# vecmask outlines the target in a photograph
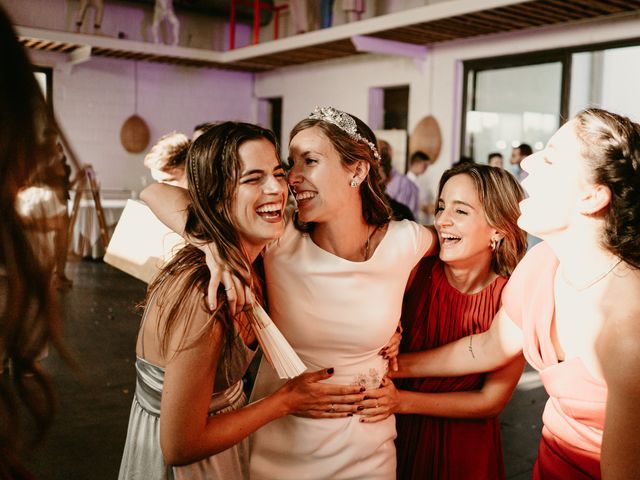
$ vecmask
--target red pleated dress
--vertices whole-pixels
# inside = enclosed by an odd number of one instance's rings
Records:
[[[409,414],[396,416],[398,435],[396,441],[398,461],[398,479],[457,479],[492,480],[505,478],[499,419],[452,419]],[[412,352],[435,348],[471,334],[481,333],[489,328],[495,314],[500,308],[502,291],[508,279],[499,277],[480,292],[473,294],[464,294],[452,287],[445,276],[443,263],[436,257],[429,257],[422,260],[415,278],[404,299],[402,321],[404,329],[401,352]],[[483,386],[485,374],[452,377],[403,379],[395,383],[401,389],[422,392],[448,392],[478,390]]]

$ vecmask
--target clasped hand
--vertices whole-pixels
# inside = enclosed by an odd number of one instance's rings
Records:
[[[356,404],[358,410],[358,414],[361,415],[360,422],[367,423],[373,423],[381,421],[385,419],[398,410],[399,402],[399,396],[396,388],[391,379],[384,377],[379,388],[372,390],[366,390],[364,399]]]

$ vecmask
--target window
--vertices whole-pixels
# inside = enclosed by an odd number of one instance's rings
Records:
[[[466,107],[463,119],[463,135],[461,155],[468,156],[480,163],[486,163],[489,153],[500,152],[507,161],[512,149],[523,143],[530,144],[534,150],[542,150],[548,138],[558,129],[563,112],[563,87],[567,65],[563,56],[553,55],[546,58],[530,58],[524,56],[489,62],[466,65]]]
[[[635,94],[640,80],[640,38],[619,42],[612,42],[504,57],[469,61],[464,63],[465,79],[460,153],[482,163],[486,162],[488,153],[498,151],[508,160],[512,148],[519,143],[529,143],[535,151],[541,149],[555,130],[567,119],[589,106],[599,107],[627,116],[636,121],[640,121],[640,96]]]

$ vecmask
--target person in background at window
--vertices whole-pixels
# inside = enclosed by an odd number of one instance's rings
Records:
[[[627,118],[599,109],[591,108],[581,112],[553,135],[544,149],[524,159],[521,166],[528,175],[522,184],[529,196],[520,203],[519,226],[545,240],[529,251],[514,271],[503,293],[502,306],[488,331],[461,339],[443,347],[400,356],[398,377],[455,376],[494,370],[506,364],[523,351],[528,362],[541,373],[542,382],[550,397],[543,416],[543,428],[533,479],[640,479],[640,411],[637,400],[640,396],[640,246],[640,126]]]
[[[510,163],[514,170],[513,172],[517,179],[521,182],[526,178],[527,174],[521,167],[521,162],[527,157],[533,153],[531,146],[525,143],[521,143],[518,147],[513,148],[510,159]]]
[[[34,227],[44,230],[46,226],[45,216],[26,218],[19,211],[18,193],[31,185],[41,182],[40,174],[48,166],[50,149],[45,139],[45,131],[50,128],[58,130],[33,73],[33,68],[4,9],[0,7],[0,44],[2,48],[3,67],[0,72],[0,357],[4,360],[0,366],[0,479],[26,479],[32,477],[21,464],[27,447],[43,435],[51,424],[55,405],[53,387],[47,375],[37,365],[36,360],[47,344],[52,344],[68,360],[60,338],[60,317],[56,294],[52,287],[53,253],[46,239],[30,235]],[[26,417],[33,421],[26,435],[24,428]],[[10,370],[3,369],[3,365],[10,365]]]
[[[185,170],[185,161],[191,142],[186,135],[176,132],[172,132],[161,137],[144,158],[144,165],[151,170],[152,177],[158,182],[176,186],[187,189],[187,178]]]
[[[522,161],[533,153],[532,149],[529,144],[524,143],[513,149],[511,154],[510,163],[514,171],[512,172],[521,183],[527,177],[527,172],[521,168]],[[528,246],[531,248],[540,242],[540,238],[537,237],[528,232]]]
[[[421,212],[423,212],[431,217],[434,213],[435,207],[433,196],[430,192],[421,191],[419,181],[419,177],[426,173],[427,169],[432,162],[429,156],[425,153],[421,151],[416,151],[409,157],[409,170],[406,175],[418,188],[419,194],[419,206],[418,211],[412,212],[415,218],[419,218]]]
[[[418,178],[425,173],[427,169],[431,162],[429,156],[425,153],[421,151],[416,151],[410,156],[409,161],[409,169],[406,176],[418,186]]]
[[[504,166],[504,160],[502,154],[498,152],[493,152],[488,154],[487,164],[494,167],[503,168]]]
[[[391,173],[392,169],[391,158],[388,152],[388,143],[380,140],[378,140],[378,146],[381,147],[379,170],[381,180],[384,190],[391,179]],[[395,220],[401,220],[405,219],[410,220],[415,220],[413,213],[409,207],[397,201],[388,195],[385,190],[385,198],[391,209]]]
[[[411,211],[414,219],[419,209],[419,187],[405,175],[397,171],[393,166],[393,153],[392,148],[389,143],[384,140],[378,140],[378,147],[380,151],[381,160],[380,161],[386,177],[386,195],[396,201],[408,207]]]
[[[475,160],[471,157],[467,156],[461,156],[458,160],[452,164],[452,168],[463,164],[474,164]]]
[[[513,176],[504,170],[484,165],[466,163],[446,171],[440,180],[435,223],[440,245],[439,255],[424,258],[414,271],[404,298],[401,322],[404,327],[401,352],[415,352],[434,348],[470,334],[486,332],[500,306],[502,291],[511,273],[526,251],[526,234],[516,224],[520,212],[518,202],[525,198],[522,189]],[[391,387],[367,395],[372,398],[361,403],[366,409],[361,413],[366,416],[371,408],[401,414],[397,419],[398,479],[504,479],[505,475],[499,419],[498,415],[509,400],[521,374],[524,360],[521,355],[495,372],[443,378],[429,377],[397,381],[398,391]]]

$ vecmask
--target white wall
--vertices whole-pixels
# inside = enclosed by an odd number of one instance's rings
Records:
[[[93,165],[103,189],[126,189],[138,191],[151,180],[142,162],[144,154],[132,154],[125,151],[120,142],[120,129],[125,120],[134,113],[135,96],[134,79],[135,62],[97,57],[70,70],[65,67],[65,55],[31,52],[34,64],[53,67],[53,103],[55,112],[81,161]],[[255,121],[252,74],[221,70],[193,68],[138,61],[137,112],[149,126],[151,139],[149,147],[163,134],[174,130],[181,131],[190,136],[194,125],[205,121],[230,120]]]
[[[146,183],[152,181],[142,162],[145,153],[133,154],[126,152],[120,142],[120,129],[125,120],[135,113],[135,61],[95,57],[70,69],[64,54],[29,51],[34,64],[53,68],[53,103],[55,112],[81,162],[92,164],[103,189],[125,189],[139,192]],[[255,121],[255,102],[252,95],[253,74],[212,69],[186,67],[146,62],[137,62],[137,112],[148,124],[151,138],[149,148],[162,135],[174,130],[181,131],[190,136],[194,125],[207,121],[226,120]],[[73,17],[78,5],[78,0],[0,0],[17,25],[57,30],[73,30]],[[118,31],[125,32],[128,39],[142,41],[148,38],[153,6],[109,1],[105,5],[103,34],[116,37]],[[223,19],[199,15],[179,15],[182,24],[180,45],[210,48],[221,41],[225,31]],[[93,13],[90,9],[85,18],[85,27],[93,24]],[[248,34],[247,26],[242,26],[238,36]]]
[[[431,114],[438,120],[442,131],[443,141],[440,157],[422,178],[425,189],[435,190],[440,175],[459,155],[459,146],[462,87],[462,62],[466,60],[513,54],[637,37],[640,26],[640,19],[623,19],[600,23],[591,23],[495,35],[434,45],[429,50],[426,65],[422,67],[415,65],[412,59],[374,55],[367,55],[288,68],[256,75],[255,97],[283,97],[283,132],[288,132],[295,123],[307,115],[315,104],[329,104],[352,113],[366,120],[368,116],[368,88],[410,84],[409,113],[409,131],[425,116]]]

